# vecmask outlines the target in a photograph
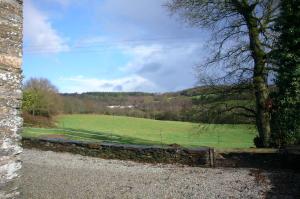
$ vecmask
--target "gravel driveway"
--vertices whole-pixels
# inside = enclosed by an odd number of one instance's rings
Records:
[[[284,172],[269,172],[252,169],[218,169],[189,167],[178,165],[159,165],[136,163],[130,161],[108,160],[64,153],[59,153],[47,151],[30,150],[26,149],[23,154],[23,176],[21,179],[23,185],[22,189],[24,198],[54,199],[81,198],[156,198],[165,198],[167,199],[176,198],[269,198],[278,197],[295,198],[299,196],[298,190],[300,178],[299,174]],[[288,189],[284,188],[279,189],[278,183],[283,181]]]

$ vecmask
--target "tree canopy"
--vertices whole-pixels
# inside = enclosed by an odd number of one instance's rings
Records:
[[[53,85],[51,83],[49,80],[42,78],[32,78],[25,82],[23,90],[23,103],[22,107],[23,111],[24,111],[34,116],[43,116],[50,117],[60,112],[61,106],[61,102],[60,97],[58,93],[58,89]]]
[[[209,29],[213,32],[211,40],[213,43],[213,54],[205,63],[200,66],[200,77],[203,77],[203,70],[212,66],[217,67],[225,74],[221,76],[213,79],[209,79],[210,83],[244,84],[249,85],[255,95],[256,105],[255,110],[249,110],[256,118],[256,124],[259,134],[258,143],[263,146],[269,146],[271,133],[270,128],[270,105],[269,107],[270,95],[268,84],[269,76],[273,70],[270,58],[270,53],[274,47],[274,42],[277,37],[276,33],[272,30],[275,21],[279,13],[279,1],[275,0],[180,0],[170,0],[167,5],[169,9],[172,13],[177,13],[191,25]],[[245,111],[249,108],[244,107]]]

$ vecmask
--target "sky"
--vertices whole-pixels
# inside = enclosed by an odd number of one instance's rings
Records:
[[[177,16],[170,14],[165,5],[167,0],[32,0],[25,0],[24,5],[24,42],[23,67],[24,81],[34,77],[48,78],[62,93],[102,91],[119,92],[135,91],[152,92],[165,92],[176,91],[196,86],[197,82],[195,67],[202,62],[205,52],[206,32],[196,27],[191,27]]]

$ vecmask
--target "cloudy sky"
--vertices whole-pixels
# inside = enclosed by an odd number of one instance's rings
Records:
[[[26,0],[24,11],[24,72],[25,80],[34,77],[42,77],[47,78],[59,88],[60,92],[114,91],[134,91],[157,92],[175,91],[195,86],[196,84],[195,66],[203,61],[205,53],[205,32],[197,28],[192,28],[181,21],[175,16],[171,16],[164,5],[167,0],[30,0]]]

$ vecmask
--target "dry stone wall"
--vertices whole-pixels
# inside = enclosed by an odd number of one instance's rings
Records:
[[[18,190],[18,183],[19,171],[21,168],[21,163],[19,154],[23,151],[20,145],[20,140],[21,138],[19,132],[22,125],[22,119],[20,116],[20,110],[22,94],[21,85],[22,43],[22,26],[23,22],[22,13],[22,8],[23,0],[0,0],[0,198],[17,198],[21,196]]]
[[[127,145],[111,143],[92,142],[74,141],[59,139],[43,139],[27,138],[23,138],[22,142],[24,148],[36,148],[42,150],[49,150],[59,152],[68,152],[82,155],[87,156],[98,157],[108,159],[135,160],[133,161],[152,163],[176,163],[185,165],[196,166],[208,167],[212,165],[210,165],[209,152],[210,148],[206,147],[196,148],[191,149],[179,147],[161,146]]]
[[[255,148],[241,149],[216,149],[207,147],[193,148],[186,148],[178,146],[154,146],[132,145],[125,145],[112,143],[75,141],[60,139],[26,138],[22,138],[23,148],[34,148],[47,151],[66,152],[88,156],[110,159],[133,160],[133,161],[153,163],[174,163],[192,166],[209,167],[220,167],[243,168],[276,169],[291,169],[299,171],[300,167],[300,148],[270,149],[259,149]]]

